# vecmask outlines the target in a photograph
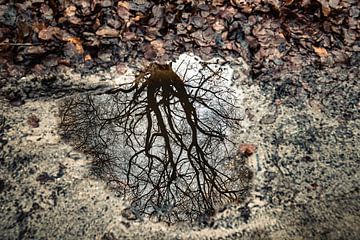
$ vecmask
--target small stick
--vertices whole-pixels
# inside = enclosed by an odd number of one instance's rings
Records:
[[[4,46],[8,45],[13,46],[34,46],[41,45],[41,44],[25,43],[0,43],[0,46]]]

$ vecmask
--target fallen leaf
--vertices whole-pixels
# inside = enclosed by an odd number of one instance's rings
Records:
[[[126,73],[128,69],[126,64],[122,63],[121,63],[117,65],[116,68],[116,72],[119,74],[124,74]]]
[[[124,8],[129,9],[129,2],[127,1],[119,1],[118,3],[118,7],[123,7]]]
[[[73,24],[76,25],[82,24],[80,23],[82,22],[81,19],[75,16],[72,16],[68,18],[68,21]]]
[[[221,32],[225,29],[224,22],[223,20],[217,20],[212,26],[213,29],[217,32]]]
[[[41,3],[40,11],[43,15],[44,16],[47,18],[52,19],[53,11],[49,6],[43,3],[42,5]]]
[[[83,51],[79,52],[78,46],[76,44],[69,42],[67,42],[63,48],[63,52],[66,57],[72,60],[79,61],[82,59],[83,59],[82,52],[83,54]]]
[[[149,45],[145,47],[144,55],[145,59],[149,60],[153,60],[157,57],[157,53],[153,48],[153,47]]]
[[[85,55],[84,60],[87,61],[91,61],[92,59],[91,55],[90,54],[86,54],[88,55]]]
[[[253,144],[240,144],[239,148],[238,153],[244,156],[250,156],[256,151],[257,147]]]
[[[81,38],[75,37],[68,37],[70,38],[66,38],[65,41],[72,43],[75,45],[75,49],[78,54],[83,54],[84,52],[84,51],[81,40],[79,39]]]
[[[191,20],[192,24],[197,28],[202,28],[205,22],[205,19],[202,17],[195,15],[197,16],[192,17]]]
[[[164,7],[163,7],[160,5],[154,5],[152,9],[152,13],[154,17],[154,18],[158,19],[163,17],[164,11]]]
[[[30,46],[26,48],[25,51],[26,54],[41,54],[46,52],[44,48],[41,46]]]
[[[39,126],[40,119],[36,116],[35,115],[32,115],[28,116],[27,122],[30,126],[34,128],[38,128]]]
[[[216,6],[214,7],[219,6],[223,6],[224,2],[224,0],[212,0],[212,6]]]
[[[136,34],[134,32],[126,31],[128,32],[124,32],[123,35],[123,41],[129,41],[133,40],[137,38]]]
[[[118,37],[119,35],[119,34],[118,30],[111,28],[107,27],[103,27],[96,31],[96,35],[98,35],[104,37]]]
[[[319,57],[323,58],[328,57],[329,54],[328,53],[326,49],[325,48],[312,46],[315,52]]]
[[[319,0],[317,1],[321,4],[322,8],[322,11],[324,16],[328,16],[330,14],[331,10],[329,6],[329,1],[327,0]]]
[[[97,4],[98,4],[102,7],[108,7],[112,6],[112,1],[110,0],[97,0],[96,3]]]
[[[68,7],[67,7],[64,12],[65,16],[69,17],[74,16],[75,16],[76,10],[76,6],[72,5]]]
[[[56,34],[60,32],[60,28],[56,27],[54,27],[50,26],[50,27],[45,28],[39,31],[38,35],[39,39],[44,40],[51,40]]]
[[[329,6],[335,9],[336,9],[340,6],[338,6],[340,1],[338,0],[329,0]]]
[[[124,20],[127,20],[125,21],[129,20],[131,13],[130,15],[129,9],[121,6],[118,6],[117,11],[117,15]]]
[[[158,39],[159,40],[155,40],[150,43],[153,48],[157,53],[158,56],[160,56],[164,54],[165,52],[164,46],[164,42],[162,40]]]

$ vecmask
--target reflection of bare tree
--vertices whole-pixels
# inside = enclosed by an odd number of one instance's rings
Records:
[[[101,95],[80,96],[68,99],[61,107],[63,137],[69,139],[81,150],[94,156],[93,165],[93,172],[106,180],[119,191],[123,192],[131,202],[131,208],[133,212],[140,215],[145,214],[172,222],[177,220],[194,219],[205,213],[213,212],[216,207],[226,202],[239,200],[247,189],[246,178],[251,174],[242,166],[234,166],[236,143],[231,140],[231,133],[236,129],[238,120],[235,94],[231,87],[221,84],[221,77],[213,81],[214,76],[219,76],[220,70],[213,70],[212,78],[202,75],[182,80],[168,65],[152,65],[132,83],[127,86],[111,90]]]

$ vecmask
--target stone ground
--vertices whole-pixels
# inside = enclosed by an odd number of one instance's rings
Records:
[[[358,77],[360,73],[358,65],[318,69],[312,66],[293,72],[260,76],[255,79],[248,77],[238,82],[244,93],[244,105],[246,109],[246,118],[242,121],[243,131],[240,136],[244,143],[256,144],[258,150],[246,160],[254,173],[251,193],[245,203],[229,206],[217,213],[209,224],[202,226],[184,223],[169,226],[163,223],[134,220],[123,214],[126,203],[104,183],[91,176],[88,171],[91,161],[90,157],[76,151],[62,140],[58,133],[59,116],[58,111],[59,103],[64,97],[83,92],[95,92],[116,84],[116,74],[113,68],[90,76],[81,76],[69,70],[57,76],[40,79],[32,75],[24,77],[15,85],[4,86],[20,93],[24,98],[10,101],[0,96],[0,204],[0,239],[218,239],[357,239],[360,234],[360,196],[359,192],[360,168],[360,103]],[[39,118],[39,128],[32,116]]]

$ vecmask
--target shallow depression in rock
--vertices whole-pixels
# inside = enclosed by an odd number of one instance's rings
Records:
[[[92,173],[104,180],[116,191],[120,192],[129,202],[128,212],[135,218],[148,217],[169,222],[206,219],[218,209],[229,203],[242,201],[246,196],[252,174],[237,154],[239,141],[235,136],[240,127],[239,122],[242,118],[241,95],[232,78],[233,71],[229,66],[218,61],[204,62],[196,57],[184,54],[176,62],[166,65],[151,64],[131,82],[97,95],[80,95],[66,99],[60,107],[62,120],[60,125],[63,138],[80,150],[92,156]]]

